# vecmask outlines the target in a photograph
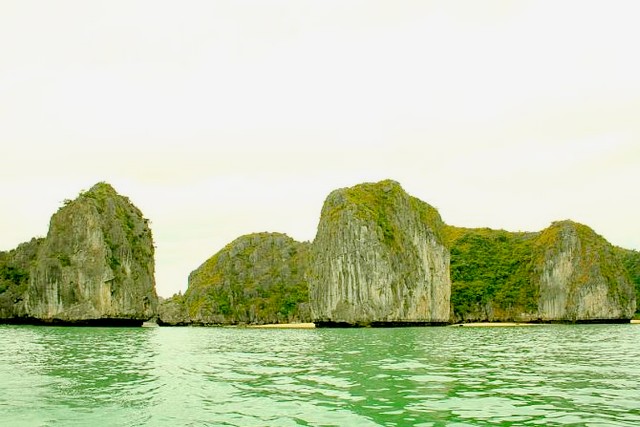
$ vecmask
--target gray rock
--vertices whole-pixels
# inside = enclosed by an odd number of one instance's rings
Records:
[[[313,319],[318,324],[375,325],[380,324],[447,323],[450,316],[449,252],[442,240],[443,224],[437,211],[427,204],[407,194],[397,182],[387,180],[377,183],[369,183],[333,191],[324,203],[316,237],[312,245],[309,281],[310,301]]]
[[[45,322],[75,323],[144,321],[155,315],[157,304],[154,274],[154,249],[152,237],[147,221],[139,210],[125,197],[118,195],[112,187],[105,183],[99,183],[73,201],[68,201],[51,219],[49,231],[37,254],[36,260],[30,272],[29,284],[24,296],[26,313],[30,317]]]
[[[538,318],[543,321],[585,321],[626,320],[633,317],[636,307],[635,290],[621,259],[611,245],[603,238],[586,226],[569,221],[555,222],[539,236],[539,253],[533,280],[538,283],[539,289]]]

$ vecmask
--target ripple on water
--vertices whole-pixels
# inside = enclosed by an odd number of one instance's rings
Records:
[[[260,426],[270,425],[431,426],[535,425],[640,426],[640,368],[636,362],[640,353],[640,327],[629,325],[553,325],[534,328],[451,328],[268,330],[232,328],[48,328],[0,326],[0,380],[4,393],[0,394],[0,425],[111,425],[136,426],[177,425],[190,426],[213,425]]]

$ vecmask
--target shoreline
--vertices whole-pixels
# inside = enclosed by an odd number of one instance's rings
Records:
[[[525,327],[534,326],[540,326],[544,323],[536,323],[514,322],[471,322],[469,323],[461,323],[449,325],[451,327],[514,327],[527,326]]]
[[[315,323],[284,323],[280,324],[274,324],[252,325],[246,325],[245,327],[249,328],[262,329],[312,329],[316,328]]]

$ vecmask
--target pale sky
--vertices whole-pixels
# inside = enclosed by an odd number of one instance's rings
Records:
[[[587,224],[615,245],[640,250],[640,53],[640,1],[400,1],[302,0],[172,1],[0,0],[0,191],[4,199],[0,211],[0,250],[9,250],[32,237],[46,235],[50,217],[64,202],[102,180],[133,201],[150,221],[156,244],[156,279],[159,296],[186,290],[188,274],[229,242],[243,234],[262,231],[283,232],[298,240],[313,240],[324,199],[332,189],[389,178],[396,180],[411,194],[438,208],[445,222],[457,226],[502,228],[512,231],[539,231],[555,220],[570,219]]]

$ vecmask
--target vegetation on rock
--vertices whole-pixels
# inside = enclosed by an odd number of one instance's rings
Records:
[[[446,233],[451,256],[451,297],[454,319],[458,321],[510,321],[517,320],[521,312],[536,312],[538,295],[532,280],[533,260],[533,245],[538,233],[515,233],[502,230],[457,228],[449,226]]]
[[[233,241],[190,274],[188,289],[184,296],[172,298],[172,304],[183,304],[190,322],[198,324],[253,324],[299,322],[309,321],[308,298],[308,287],[305,275],[308,262],[308,243],[298,242],[283,234],[277,233],[256,233],[243,236]]]
[[[155,291],[153,242],[148,222],[128,198],[117,194],[109,184],[98,183],[88,191],[82,193],[73,201],[68,200],[52,217],[46,239],[33,240],[2,256],[0,261],[2,318],[59,323],[114,323],[123,324],[128,321],[141,322],[153,316],[156,312],[157,298]]]
[[[449,254],[442,240],[443,224],[436,209],[406,193],[397,182],[386,180],[376,183],[367,183],[333,191],[325,200],[316,237],[313,243],[310,268],[310,300],[314,320],[321,324],[341,324],[358,325],[404,323],[443,323],[449,320]]]
[[[452,301],[455,321],[592,321],[629,318],[635,308],[635,296],[622,260],[611,245],[587,226],[570,221],[558,221],[539,233],[514,233],[501,230],[446,228],[451,252]]]

